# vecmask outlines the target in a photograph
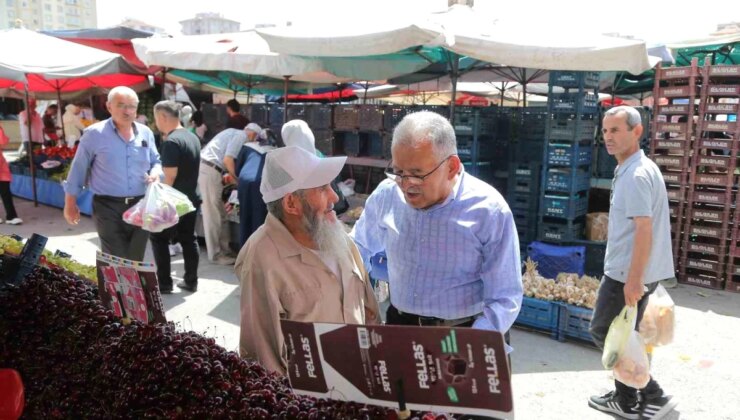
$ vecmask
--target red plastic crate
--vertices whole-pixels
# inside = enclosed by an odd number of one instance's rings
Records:
[[[705,65],[704,69],[705,73],[708,72],[709,77],[740,77],[740,65],[713,65],[711,66]]]
[[[724,288],[725,279],[719,279],[710,275],[692,274],[687,274],[678,276],[678,281],[682,283],[687,284],[703,287],[707,288],[720,290]]]
[[[727,85],[715,84],[713,85],[708,85],[706,89],[706,95],[714,97],[735,97],[740,96],[740,85]]]
[[[686,79],[699,76],[698,66],[694,65],[695,66],[675,67],[663,68],[659,66],[656,70],[656,79],[664,80]]]
[[[338,130],[354,130],[358,128],[359,122],[359,111],[357,107],[353,105],[339,105],[334,108],[334,114],[333,118],[334,124],[334,128]]]
[[[670,104],[668,105],[658,105],[656,108],[656,114],[661,115],[685,115],[690,114],[691,110],[688,104]]]

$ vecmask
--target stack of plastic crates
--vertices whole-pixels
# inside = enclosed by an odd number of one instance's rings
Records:
[[[508,138],[504,144],[497,140],[497,108],[491,107],[484,108],[480,107],[461,106],[455,108],[455,114],[452,124],[454,128],[457,142],[458,154],[467,172],[496,187],[500,190],[505,189],[505,185],[496,185],[494,177],[494,169],[508,160]]]
[[[599,82],[599,72],[576,72],[554,71],[550,73],[548,108],[548,116],[542,169],[538,232],[538,240],[558,243],[582,239],[588,207],[588,194],[590,188],[592,153],[598,113],[596,88]],[[562,88],[564,93],[555,93],[556,88]]]

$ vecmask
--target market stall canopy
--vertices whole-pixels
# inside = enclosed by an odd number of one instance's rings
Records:
[[[119,55],[67,41],[25,29],[0,30],[0,45],[3,45],[3,52],[0,58],[0,95],[22,97],[26,83],[33,96],[41,98],[55,98],[86,93],[102,93],[115,86],[125,85],[140,89],[149,86],[148,79],[129,64]]]
[[[680,42],[666,45],[673,51],[677,66],[688,66],[693,58],[699,58],[699,64],[703,66],[705,58],[710,58],[711,64],[740,64],[740,34],[730,34],[732,35],[717,36]]]
[[[207,92],[230,95],[243,93],[249,95],[283,95],[286,81],[264,76],[257,76],[227,71],[199,71],[174,69],[167,72],[165,76],[168,83],[179,83],[187,87]],[[303,94],[310,93],[314,88],[332,86],[332,85],[303,82],[289,82],[288,87],[289,94]]]
[[[153,36],[153,33],[121,26],[111,27],[112,28],[98,29],[65,30],[49,31],[43,31],[42,33],[69,41],[95,48],[119,54],[137,69],[148,74],[153,74],[162,69],[157,66],[148,66],[141,61],[136,55],[131,40],[135,38],[147,38]]]
[[[469,6],[455,5],[444,12],[432,14],[422,18],[405,22],[369,22],[364,27],[356,21],[327,25],[293,26],[258,30],[273,52],[311,57],[354,57],[389,54],[424,46],[432,49],[441,47],[458,55],[501,65],[535,69],[597,71],[627,71],[637,74],[653,67],[659,59],[648,57],[645,42],[593,34],[568,34],[561,31],[534,31],[522,25],[509,25],[474,12]]]

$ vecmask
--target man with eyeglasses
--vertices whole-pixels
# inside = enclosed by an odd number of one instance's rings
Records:
[[[607,244],[604,265],[604,276],[600,285],[590,328],[594,343],[602,350],[611,323],[625,305],[636,306],[638,327],[648,303],[648,298],[656,289],[660,281],[672,278],[675,274],[673,262],[669,208],[665,182],[658,166],[643,153],[639,143],[643,129],[639,112],[628,105],[608,109],[603,118],[602,130],[608,154],[615,157],[618,165],[615,169],[610,202]],[[615,390],[604,395],[589,397],[589,406],[598,410],[615,414],[624,419],[661,419],[677,405],[670,395],[666,395],[658,383],[651,377],[645,388],[638,390],[615,380]]]
[[[143,196],[149,183],[159,181],[162,171],[160,157],[155,145],[153,132],[147,126],[135,122],[139,96],[131,89],[122,85],[111,90],[108,95],[107,108],[112,117],[88,127],[82,136],[67,178],[64,184],[65,196],[64,217],[69,224],[76,225],[81,218],[76,198],[87,184],[93,193],[93,217],[100,240],[102,251],[123,258],[139,261],[143,260],[149,233],[122,220],[123,213],[138,202]]]
[[[495,188],[465,172],[458,156],[454,129],[446,119],[433,112],[418,112],[406,116],[394,130],[392,144],[392,162],[386,172],[389,179],[382,182],[368,199],[363,213],[350,234],[357,244],[366,265],[375,254],[385,250],[387,255],[390,292],[390,304],[386,316],[387,324],[472,327],[507,333],[520,310],[522,298],[522,287],[518,238],[512,214],[504,199]]]

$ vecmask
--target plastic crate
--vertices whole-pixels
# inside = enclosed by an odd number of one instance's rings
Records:
[[[590,181],[591,177],[590,173],[583,170],[575,170],[559,168],[552,169],[549,169],[545,177],[545,183],[544,190],[564,193],[573,194],[590,189]]]
[[[569,144],[555,143],[549,143],[547,147],[547,162],[549,165],[573,167],[576,166],[590,165],[592,158],[592,150],[590,145],[585,145],[578,143]]]
[[[521,325],[548,332],[553,339],[558,339],[560,306],[557,303],[528,297],[523,297],[520,311],[515,321],[515,325]]]
[[[538,271],[544,278],[556,278],[559,273],[576,273],[583,276],[586,256],[586,250],[585,246],[572,246],[556,245],[539,242],[534,242],[527,247],[527,254],[529,258],[538,263]]]
[[[422,105],[416,106],[411,107],[409,113],[423,111],[427,111],[436,113],[440,115],[446,119],[449,119],[449,110],[450,112],[449,106],[433,105]]]
[[[497,129],[497,118],[496,114],[489,111],[487,112],[479,107],[456,107],[455,112],[455,116],[453,120],[453,126],[456,132],[471,134],[486,135],[490,135],[495,133]],[[476,118],[477,120],[477,128],[476,125]]]
[[[363,138],[366,144],[366,156],[378,158],[382,158],[384,156],[383,145],[383,135],[379,132],[361,132],[359,137]]]
[[[599,72],[566,71],[550,71],[549,76],[549,85],[567,88],[595,88],[599,86],[600,76]]]
[[[538,225],[538,239],[541,241],[556,242],[560,242],[578,240],[583,238],[584,225],[582,221],[547,221],[541,220]]]
[[[589,344],[594,345],[592,336],[589,330],[591,321],[593,316],[593,310],[568,304],[560,303],[560,313],[558,318],[559,328],[558,338],[561,342],[568,338],[577,339]]]
[[[326,129],[331,128],[332,118],[332,110],[330,106],[324,105],[317,105],[313,106],[306,106],[308,117],[308,121],[309,126],[313,129]]]
[[[585,257],[584,274],[594,277],[599,278],[603,277],[604,262],[606,247],[606,242],[599,242],[587,240],[579,240],[567,243],[568,245],[585,246]]]
[[[555,114],[573,114],[577,115],[598,113],[598,97],[592,93],[577,93],[551,93],[549,101],[551,112]]]
[[[392,158],[391,147],[392,149],[392,134],[390,133],[385,133],[382,138],[382,142],[383,142],[382,146],[383,156],[384,159],[391,160]]]
[[[365,151],[365,145],[361,140],[359,133],[354,131],[339,131],[334,133],[335,143],[335,153],[338,155],[345,155],[354,157],[361,156]]]
[[[596,121],[592,120],[574,119],[563,120],[559,119],[550,120],[549,127],[548,140],[578,141],[583,140],[595,140]]]
[[[584,195],[569,195],[565,196],[557,195],[544,195],[541,211],[541,215],[548,217],[554,217],[572,220],[587,213],[588,205],[588,197]]]
[[[269,125],[269,106],[264,104],[250,104],[246,106],[245,113],[247,117],[250,121],[258,124],[261,126]]]
[[[396,105],[394,106],[389,106],[384,110],[383,121],[383,125],[385,130],[392,131],[395,127],[409,112],[409,108],[405,106]]]
[[[513,211],[519,210],[536,214],[539,198],[537,195],[533,194],[519,193],[514,192],[507,195],[508,202]]]
[[[520,163],[509,163],[509,185],[508,190],[512,193],[528,193],[534,195],[538,195],[539,191],[541,165],[535,161],[528,164]]]
[[[374,130],[379,131],[383,129],[384,123],[384,116],[382,107],[374,105],[361,105],[359,108],[358,125],[361,130]]]
[[[527,140],[519,140],[513,147],[513,161],[520,163],[528,163],[532,161],[542,162],[544,154],[544,149],[545,145],[544,136],[535,141]]]
[[[594,175],[598,178],[605,178],[609,179],[613,178],[617,164],[616,157],[609,155],[604,144],[597,144],[595,147],[595,163],[593,169]]]
[[[337,130],[356,130],[359,126],[359,109],[353,105],[339,105],[334,107],[334,117],[333,115],[334,127]]]
[[[315,139],[315,148],[325,155],[330,156],[334,154],[333,145],[333,131],[324,129],[320,129],[318,130],[313,130],[314,135]]]
[[[285,110],[285,106],[282,104],[274,104],[270,106],[269,113],[269,122],[271,126],[280,126],[284,123],[283,118]]]
[[[307,110],[305,105],[295,105],[289,104],[288,109],[288,114],[287,121],[289,121],[297,119],[302,120],[308,123],[308,119]]]

